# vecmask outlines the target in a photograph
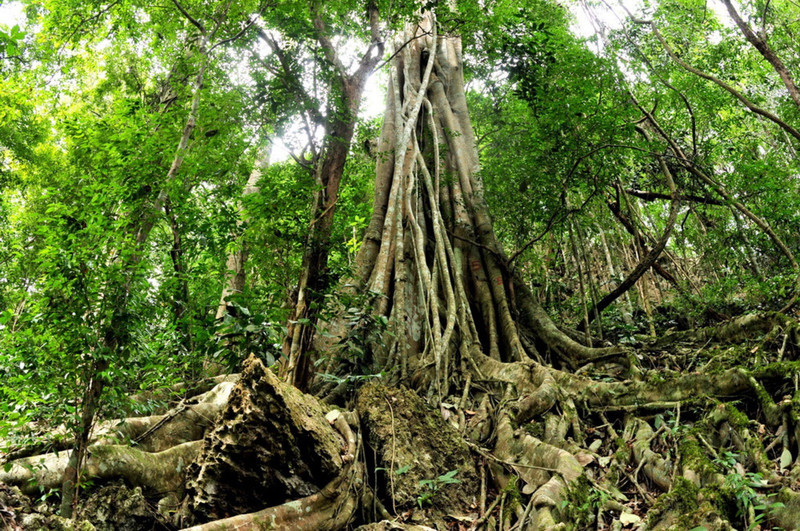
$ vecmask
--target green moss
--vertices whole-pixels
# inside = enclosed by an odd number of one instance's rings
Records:
[[[670,492],[661,495],[648,513],[647,528],[652,529],[676,531],[690,529],[697,527],[704,527],[710,531],[720,529],[720,514],[723,520],[735,521],[738,510],[737,501],[741,496],[732,485],[711,486],[700,488],[690,481],[684,478],[677,478]]]
[[[766,390],[763,385],[755,385],[755,391],[760,404],[765,408],[775,407],[775,403],[773,399]]]
[[[717,471],[698,441],[693,435],[688,435],[681,439],[679,445],[679,450],[681,458],[681,464],[686,467],[694,471],[701,476],[706,477],[717,472]]]
[[[545,427],[544,422],[530,422],[524,425],[524,430],[529,434],[534,437],[541,440],[544,436]]]
[[[782,379],[792,376],[800,371],[800,361],[781,361],[779,362],[773,362],[757,368],[752,371],[753,376],[757,378],[778,378]]]
[[[514,477],[507,483],[502,492],[506,494],[505,509],[505,514],[513,514],[520,505],[521,505],[522,495],[519,489],[518,482],[518,478]]]
[[[725,403],[724,407],[728,415],[728,419],[732,427],[736,429],[743,429],[747,427],[750,421],[747,415],[738,410],[732,403]]]
[[[589,480],[585,476],[581,476],[577,480],[570,483],[566,493],[565,499],[560,508],[558,508],[561,521],[569,521],[574,527],[574,529],[582,529],[586,528],[594,522],[596,511],[599,504],[603,503],[605,494],[595,489]]]
[[[626,463],[630,461],[631,457],[631,449],[623,438],[619,437],[615,440],[616,445],[618,449],[614,454],[614,458],[617,462],[622,463]]]
[[[695,519],[694,517],[700,508],[699,493],[699,488],[686,478],[677,478],[669,492],[660,496],[648,513],[648,528],[652,528],[658,524],[671,519],[675,521],[669,527],[684,529],[690,529]],[[676,518],[672,518],[673,515],[680,515]]]

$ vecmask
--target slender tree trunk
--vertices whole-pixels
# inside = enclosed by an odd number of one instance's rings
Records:
[[[173,276],[176,286],[171,302],[173,309],[173,317],[180,335],[182,343],[186,352],[194,351],[190,322],[191,314],[187,315],[190,302],[190,291],[184,263],[184,256],[183,241],[178,221],[169,200],[164,204],[164,212],[170,227],[173,240],[169,254],[173,265]]]
[[[319,190],[314,193],[311,219],[304,253],[301,273],[297,289],[297,300],[288,325],[288,334],[282,350],[289,360],[287,372],[294,384],[301,389],[307,388],[310,376],[311,360],[309,354],[315,332],[316,314],[312,307],[322,301],[322,296],[331,283],[327,269],[333,223],[344,167],[354,132],[357,109],[360,102],[364,80],[357,85],[343,87],[343,97],[348,103],[347,119],[337,121],[329,132],[329,138],[324,157],[316,172],[316,180]]]
[[[310,382],[313,366],[311,352],[317,321],[316,306],[322,303],[324,293],[330,284],[328,261],[334,216],[339,196],[339,190],[357,119],[358,110],[366,81],[380,58],[383,48],[378,27],[378,9],[371,1],[368,5],[369,24],[373,41],[353,74],[348,74],[327,34],[327,30],[319,15],[314,20],[316,35],[324,53],[336,72],[336,85],[330,92],[330,98],[340,103],[331,103],[329,111],[329,121],[326,131],[326,143],[322,159],[316,168],[315,177],[318,188],[313,197],[309,230],[306,240],[301,273],[297,288],[297,300],[287,326],[288,333],[283,345],[283,352],[289,362],[283,367],[283,374],[300,389],[306,389]]]
[[[610,278],[615,279],[617,278],[616,268],[612,259],[607,239],[604,232],[598,224],[598,232],[602,245],[604,254],[609,272]],[[625,303],[622,313],[623,322],[627,325],[632,325],[633,323],[631,316],[633,312],[632,304],[630,298],[629,292],[626,291],[623,296]]]
[[[588,316],[589,322],[630,288],[656,263],[658,258],[666,246],[668,242],[676,221],[680,202],[676,185],[670,171],[662,157],[658,156],[657,158],[661,171],[670,190],[672,199],[668,216],[663,234],[652,249],[645,255],[630,274],[613,290],[599,301],[590,311]],[[624,197],[624,192],[618,190],[620,196]],[[644,242],[639,246],[644,250]]]
[[[264,171],[268,168],[271,151],[271,144],[267,143],[259,148],[253,168],[241,194],[241,199],[237,205],[238,217],[236,223],[236,231],[231,235],[233,249],[229,252],[226,262],[226,274],[215,318],[220,321],[228,312],[228,300],[231,296],[242,293],[245,287],[246,275],[245,267],[249,253],[246,242],[243,238],[243,226],[248,220],[246,216],[243,201],[246,197],[261,192],[258,184]]]
[[[765,281],[765,277],[758,264],[757,257],[749,240],[745,237],[743,224],[740,217],[734,208],[730,208],[731,215],[733,217],[742,242],[748,263],[754,275],[761,281]]]
[[[575,223],[575,227],[578,238],[578,245],[580,253],[583,258],[586,275],[592,306],[597,309],[599,299],[599,295],[592,266],[593,261],[591,256],[587,251],[587,240],[586,235],[579,223]],[[601,341],[604,339],[603,334],[602,322],[596,313],[595,319],[598,337]]]
[[[63,517],[70,519],[76,502],[79,483],[79,472],[86,453],[90,434],[106,382],[105,373],[110,367],[110,354],[116,351],[122,342],[127,318],[127,309],[131,286],[136,270],[144,255],[144,245],[167,199],[167,189],[176,179],[189,148],[189,141],[195,128],[199,111],[200,96],[208,61],[208,37],[204,35],[198,43],[201,60],[200,67],[195,79],[189,113],[163,188],[157,197],[153,205],[138,227],[134,229],[134,250],[126,260],[123,278],[118,285],[112,288],[108,298],[110,307],[113,311],[112,316],[103,328],[99,350],[93,353],[93,358],[89,365],[86,390],[81,407],[81,416],[75,444],[70,455],[69,462],[64,474],[60,512]]]
[[[568,225],[568,232],[573,259],[576,268],[582,312],[582,321],[581,325],[585,335],[585,340],[587,345],[592,346],[592,341],[591,334],[589,326],[590,322],[586,291],[584,283],[583,267],[582,267],[576,242],[575,233],[573,226],[574,224],[571,220]],[[592,306],[596,308],[596,303]]]

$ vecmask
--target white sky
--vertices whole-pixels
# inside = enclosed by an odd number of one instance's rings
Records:
[[[373,74],[366,85],[362,102],[361,113],[362,118],[373,118],[381,115],[384,109],[385,97],[384,93],[385,79],[385,73],[381,71]],[[578,36],[587,38],[595,34],[595,29],[592,24],[591,19],[581,6],[582,0],[570,0],[567,5],[575,17],[575,21],[570,29]],[[17,24],[24,29],[26,21],[22,3],[15,1],[0,0],[0,26],[12,27]],[[619,29],[619,20],[603,5],[596,5],[594,8],[598,16],[609,29]],[[289,149],[281,142],[277,142],[273,147],[271,158],[273,162],[281,161],[289,158]],[[711,1],[709,5],[724,24],[733,24],[726,11],[719,1]],[[623,0],[630,10],[635,13],[641,13],[642,0]],[[615,10],[621,15],[622,9],[615,6]],[[598,48],[603,45],[597,43]]]
[[[23,5],[19,2],[6,2],[0,0],[0,25],[4,25],[10,28],[16,25],[23,26],[25,22],[25,17],[23,11]]]

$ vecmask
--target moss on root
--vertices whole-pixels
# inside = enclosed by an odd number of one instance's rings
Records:
[[[684,478],[677,478],[669,492],[661,495],[648,513],[647,528],[654,531],[683,531],[697,527],[704,527],[708,531],[722,531],[732,529],[719,515],[719,510],[716,504],[717,498],[712,490],[706,489],[700,489],[692,482]]]
[[[421,504],[454,514],[464,513],[475,502],[478,484],[474,462],[468,447],[461,436],[436,412],[432,411],[416,393],[405,388],[391,388],[375,382],[365,385],[358,393],[357,406],[368,447],[368,459],[374,455],[375,465],[383,470],[375,486],[381,499],[394,501],[395,507],[410,507]],[[458,484],[437,483],[437,478],[455,470]]]
[[[681,439],[679,446],[679,451],[681,458],[681,464],[684,471],[688,469],[693,471],[701,477],[706,478],[718,473],[716,468],[708,457],[705,450],[700,444],[694,435],[690,434]]]

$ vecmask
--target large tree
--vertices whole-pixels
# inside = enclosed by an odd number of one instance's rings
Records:
[[[89,449],[82,472],[101,481],[120,479],[158,500],[159,517],[141,516],[142,494],[116,485],[92,495],[82,515],[97,522],[95,507],[113,496],[124,496],[127,513],[113,517],[195,529],[301,528],[339,529],[355,523],[371,529],[411,528],[420,523],[539,529],[600,527],[609,516],[622,524],[640,521],[647,507],[649,528],[729,528],[763,523],[790,527],[798,521],[797,467],[800,438],[795,376],[800,333],[796,319],[779,313],[750,314],[717,326],[665,335],[654,341],[635,336],[631,348],[611,346],[552,321],[531,290],[528,271],[514,263],[530,243],[508,257],[499,241],[486,203],[482,169],[464,82],[465,59],[460,32],[498,12],[470,2],[459,12],[431,5],[397,36],[391,51],[386,109],[378,145],[373,210],[350,280],[344,282],[325,321],[317,322],[318,359],[290,356],[291,370],[303,359],[301,383],[314,382],[315,398],[281,381],[253,355],[243,365],[241,374],[204,381],[188,390],[179,405],[159,414],[103,423],[53,444],[63,448],[84,437]],[[635,250],[645,252],[647,224],[665,234],[653,240],[653,256],[663,251],[675,226],[679,201],[703,197],[677,192],[692,173],[666,129],[621,81],[615,91],[622,125],[585,121],[573,98],[555,102],[538,119],[564,112],[575,133],[540,123],[553,145],[538,162],[567,168],[554,202],[566,211],[540,219],[547,229],[568,216],[574,267],[591,266],[590,241],[570,194],[586,208],[593,196],[617,192],[611,211],[636,238]],[[546,33],[540,23],[514,14],[501,25],[508,49],[519,55],[511,70],[519,84],[493,111],[536,117],[537,97],[563,82],[564,71],[537,72],[529,55],[535,44],[515,45],[520,25]],[[654,198],[670,201],[670,208],[644,212],[621,204],[648,193],[593,175],[596,189],[588,193],[570,179],[583,161],[609,147],[645,153],[625,171],[669,189]],[[66,451],[24,457],[39,448],[19,449],[0,479],[31,492],[58,486],[69,464]],[[321,187],[325,176],[341,177],[341,171],[324,174],[318,166],[312,230],[336,205]],[[338,164],[349,152],[335,143],[349,144],[354,123],[346,123],[343,137],[325,139]],[[322,18],[313,25],[327,65],[336,63]],[[589,155],[570,155],[570,150],[597,131],[607,142],[588,146]],[[617,128],[629,134],[627,146],[607,141]],[[630,268],[632,277],[657,264],[654,257]],[[348,99],[347,112],[339,117],[351,120],[355,103]],[[314,252],[326,247],[305,247],[304,262]],[[758,336],[756,344],[739,343]],[[724,206],[709,199],[703,205]]]

